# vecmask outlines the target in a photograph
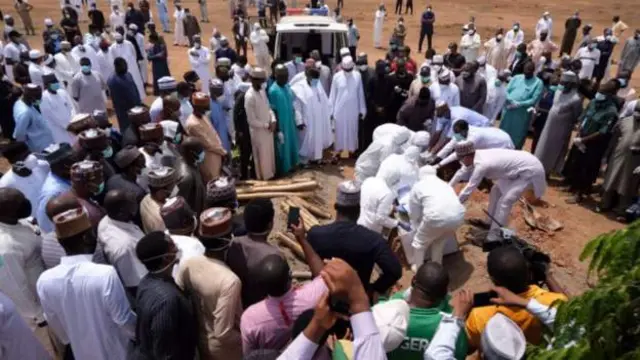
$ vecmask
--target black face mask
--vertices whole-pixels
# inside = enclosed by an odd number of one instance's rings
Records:
[[[24,199],[24,201],[19,205],[17,215],[18,219],[22,219],[31,216],[32,208],[31,204],[28,199]]]

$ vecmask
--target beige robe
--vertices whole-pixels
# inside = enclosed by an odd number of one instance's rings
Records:
[[[212,180],[216,180],[220,175],[222,164],[222,159],[227,153],[223,147],[218,134],[207,117],[199,118],[192,114],[187,118],[185,125],[185,130],[188,136],[193,137],[199,140],[203,146],[205,153],[204,163],[199,168],[205,184]]]
[[[255,165],[257,179],[262,180],[267,180],[275,177],[276,169],[274,147],[274,135],[269,129],[269,125],[276,122],[276,118],[269,105],[266,93],[264,90],[257,91],[251,88],[246,92],[245,99],[245,108],[247,119],[250,129],[252,149],[252,153]]]
[[[147,194],[142,200],[140,204],[140,214],[144,232],[149,233],[155,231],[164,231],[166,228],[163,220],[160,213],[161,205],[152,198],[150,194]]]
[[[242,351],[240,329],[240,317],[242,313],[241,290],[242,285],[238,277],[221,261],[201,255],[190,258],[180,265],[176,278],[176,282],[187,294],[194,305],[198,321],[198,349],[201,360],[240,360],[242,356]]]

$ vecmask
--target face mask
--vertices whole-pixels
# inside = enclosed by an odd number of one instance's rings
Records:
[[[182,138],[182,133],[176,133],[176,134],[173,139],[174,144],[179,144],[181,142]]]
[[[311,79],[310,84],[311,87],[317,87],[319,83],[319,79]]]
[[[519,27],[518,26],[514,26],[513,29],[516,33],[517,32],[519,31]]]
[[[558,91],[563,91],[565,90],[565,86],[563,85],[558,85],[557,88]]]
[[[107,147],[107,148],[102,151],[103,157],[106,159],[111,158],[113,155],[113,148],[110,146]]]
[[[266,82],[264,82],[261,84],[261,88],[262,90],[266,90],[267,86]]]
[[[540,62],[542,63],[546,63],[547,62],[547,58],[543,56],[543,57],[540,58]]]
[[[203,151],[198,154],[196,161],[197,164],[202,164],[204,162],[205,156],[205,152]]]
[[[359,66],[358,67],[359,71],[364,72],[368,70],[368,66],[366,65],[361,65]]]
[[[179,191],[179,189],[177,185],[174,185],[174,186],[169,196],[171,198],[172,198],[178,195]]]
[[[605,40],[611,42],[613,38],[611,35],[607,35],[605,38]]]
[[[91,66],[89,65],[82,65],[81,67],[81,71],[85,74],[90,74],[91,72]]]
[[[53,84],[49,84],[49,89],[54,92],[60,89],[60,84],[58,83],[51,83]]]
[[[425,84],[429,83],[430,79],[430,77],[428,76],[421,76],[420,79],[421,77],[421,81],[424,85]]]
[[[461,141],[465,139],[463,135],[458,133],[454,133],[453,136],[456,141]]]
[[[594,99],[597,101],[602,101],[606,99],[606,95],[599,92],[598,91],[595,95]]]
[[[589,50],[594,50],[596,48],[596,44],[591,44],[588,46]]]
[[[105,183],[103,182],[101,183],[100,183],[97,190],[94,194],[95,195],[97,195],[103,193],[105,187]]]
[[[557,90],[558,86],[554,85],[550,86],[549,87],[549,91],[554,92]]]
[[[626,88],[628,84],[627,79],[618,79],[618,83],[619,82],[621,88]]]
[[[57,40],[59,35],[56,33],[54,33],[50,35],[50,38],[54,40]]]
[[[41,100],[35,100],[33,103],[34,106],[39,106],[41,104]]]
[[[295,62],[299,64],[300,63],[302,62],[302,57],[298,56],[295,57]]]

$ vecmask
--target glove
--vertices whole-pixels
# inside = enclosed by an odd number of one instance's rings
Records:
[[[400,221],[398,223],[398,227],[399,227],[408,232],[412,231],[411,230],[411,225],[409,223]]]
[[[633,174],[636,175],[640,174],[640,166],[636,167],[633,171]]]
[[[420,155],[423,160],[427,163],[430,163],[428,162],[432,161],[434,155],[429,152],[430,151],[425,151]]]
[[[284,142],[284,134],[281,132],[279,132],[278,135],[278,140],[280,143],[281,144],[285,143]]]

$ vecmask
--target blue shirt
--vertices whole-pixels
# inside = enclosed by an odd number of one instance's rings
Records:
[[[15,121],[15,128],[13,136],[17,141],[21,141],[26,143],[30,151],[35,153],[42,152],[45,148],[54,143],[54,140],[51,132],[44,120],[41,113],[36,108],[25,104],[21,98],[14,105],[13,110],[13,114]]]
[[[214,100],[212,100],[210,104],[210,120],[213,126],[217,132],[220,139],[225,150],[229,153],[231,152],[231,146],[229,134],[227,118],[227,114],[224,110],[222,104]]]
[[[49,200],[61,194],[70,190],[71,186],[69,182],[57,176],[50,172],[42,185],[41,193],[37,204],[36,217],[37,221],[43,233],[54,231],[54,225],[50,220],[46,213],[46,207]]]
[[[452,106],[450,109],[450,118],[438,117],[436,125],[436,131],[441,131],[446,137],[451,138],[453,135],[453,124],[459,120],[465,120],[470,126],[483,127],[491,126],[488,118],[477,112],[461,106]]]

